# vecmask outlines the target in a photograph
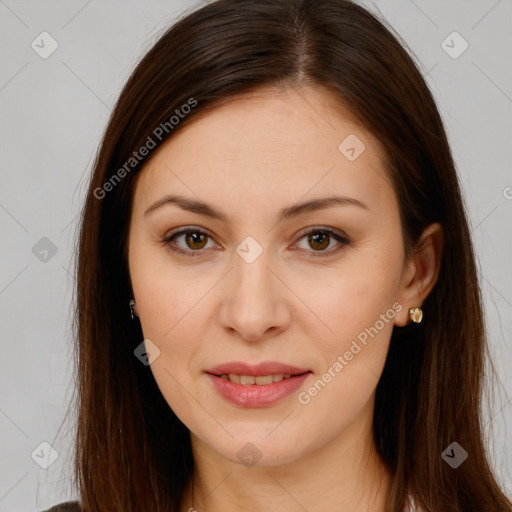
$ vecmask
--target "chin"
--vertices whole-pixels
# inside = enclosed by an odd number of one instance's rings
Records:
[[[300,458],[303,454],[295,440],[288,437],[288,442],[284,446],[281,440],[275,439],[265,438],[265,434],[259,435],[252,434],[252,436],[237,436],[233,438],[225,439],[223,443],[214,442],[208,442],[211,448],[224,458],[232,462],[250,468],[255,467],[272,467],[279,466],[293,462]]]

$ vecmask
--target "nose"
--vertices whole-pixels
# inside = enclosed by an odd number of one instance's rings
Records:
[[[240,338],[251,342],[262,341],[270,337],[274,337],[288,328],[290,320],[290,314],[286,298],[287,289],[282,280],[277,276],[277,272],[270,268],[268,259],[265,251],[254,261],[249,263],[236,254],[234,258],[234,268],[230,273],[222,289],[222,302],[220,306],[220,320],[223,327],[232,333],[236,332]]]

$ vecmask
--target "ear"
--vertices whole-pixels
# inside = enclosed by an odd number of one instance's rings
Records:
[[[398,302],[403,305],[403,309],[396,315],[394,324],[400,327],[407,325],[411,322],[408,311],[410,307],[421,307],[424,301],[436,283],[440,269],[444,238],[442,227],[440,223],[432,223],[424,230],[410,259],[405,265],[402,282],[399,293]]]

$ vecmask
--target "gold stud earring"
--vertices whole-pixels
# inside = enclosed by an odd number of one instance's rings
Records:
[[[417,307],[412,307],[410,308],[409,309],[409,315],[411,320],[416,323],[420,323],[422,320],[423,315],[422,310],[421,308]]]
[[[134,317],[133,306],[135,305],[135,301],[136,300],[132,299],[129,302],[130,312],[131,318],[134,319]]]

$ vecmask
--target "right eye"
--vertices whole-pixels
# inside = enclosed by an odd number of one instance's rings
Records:
[[[204,254],[202,250],[205,246],[205,241],[209,238],[211,238],[206,232],[196,228],[193,229],[188,229],[179,231],[165,237],[162,241],[164,245],[168,246],[171,251],[181,254],[194,257]],[[183,248],[176,245],[174,241],[181,237],[185,237],[184,242],[188,247]]]

